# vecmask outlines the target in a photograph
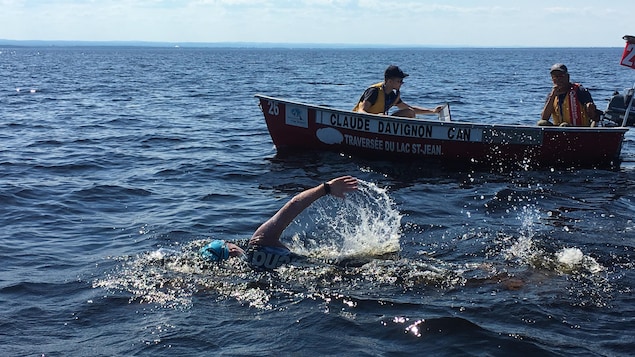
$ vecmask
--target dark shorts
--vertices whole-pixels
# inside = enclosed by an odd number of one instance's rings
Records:
[[[247,249],[244,258],[251,268],[257,270],[262,270],[273,269],[292,262],[300,257],[296,254],[285,248],[281,247],[250,245]]]

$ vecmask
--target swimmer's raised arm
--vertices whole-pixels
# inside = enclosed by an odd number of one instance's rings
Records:
[[[280,247],[289,250],[279,240],[282,233],[291,222],[305,209],[318,199],[329,194],[341,198],[345,198],[345,193],[358,189],[358,181],[355,177],[349,176],[342,176],[303,191],[295,196],[290,200],[269,219],[261,225],[254,233],[249,242],[250,247],[260,246],[261,247]],[[219,262],[235,256],[237,257],[244,256],[252,265],[260,267],[263,263],[266,267],[274,268],[277,264],[260,260],[262,254],[274,254],[270,252],[265,252],[255,258],[251,255],[245,256],[246,252],[235,244],[227,242],[223,240],[214,240],[199,250],[204,259]],[[283,255],[287,262],[289,261],[288,255],[277,252],[275,254]],[[251,249],[249,254],[255,254]],[[275,262],[278,262],[278,258],[275,258]]]
[[[259,227],[255,232],[250,240],[250,244],[255,244],[277,246],[284,246],[279,240],[282,233],[293,220],[303,211],[319,198],[329,194],[340,198],[344,198],[346,193],[356,190],[358,186],[358,182],[356,178],[351,176],[342,176],[331,180],[302,192],[296,195],[290,200],[273,216]]]

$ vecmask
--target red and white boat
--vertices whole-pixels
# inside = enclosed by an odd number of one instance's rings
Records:
[[[487,166],[511,165],[523,168],[552,167],[615,167],[619,165],[622,144],[627,127],[551,127],[471,123],[451,120],[448,108],[439,114],[439,119],[414,119],[368,114],[303,103],[257,94],[268,129],[274,144],[279,152],[292,151],[300,149],[334,151],[353,155],[392,160],[428,160],[442,163]]]
[[[475,123],[451,120],[449,105],[439,115],[439,120],[402,118],[398,117],[368,114],[303,103],[262,95],[257,95],[269,132],[278,151],[303,149],[336,151],[348,154],[391,160],[427,160],[450,164],[465,164],[494,167],[501,166],[518,166],[522,168],[551,167],[619,167],[622,144],[635,106],[634,87],[620,98],[613,98],[603,116],[605,120],[613,122],[613,126],[587,127],[531,126]],[[635,69],[635,36],[624,36],[626,44],[620,64]]]

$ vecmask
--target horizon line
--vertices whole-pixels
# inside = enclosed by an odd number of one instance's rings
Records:
[[[255,42],[237,41],[215,42],[196,42],[156,41],[124,40],[20,40],[0,39],[0,46],[25,47],[36,46],[49,46],[62,45],[70,47],[80,46],[95,47],[112,47],[116,46],[145,47],[168,47],[173,48],[186,47],[205,48],[203,47],[258,48],[372,48],[392,48],[396,49],[401,48],[433,48],[437,49],[466,48],[516,48],[520,49],[543,48],[620,48],[611,46],[525,46],[503,45],[496,46],[478,45],[446,45],[402,44],[361,44],[339,43],[308,43],[280,42]]]

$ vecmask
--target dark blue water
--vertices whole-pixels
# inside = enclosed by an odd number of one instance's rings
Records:
[[[617,65],[623,49],[313,49],[62,48],[0,48],[0,262],[0,354],[9,356],[124,355],[331,355],[366,356],[421,355],[630,355],[635,347],[635,222],[635,133],[627,132],[619,170],[466,171],[439,169],[422,163],[369,161],[331,153],[276,155],[254,95],[259,93],[349,109],[367,85],[380,81],[384,68],[393,62],[410,74],[401,92],[405,102],[427,106],[450,101],[454,119],[497,123],[535,123],[551,85],[548,69],[553,62],[566,62],[574,79],[589,88],[599,108],[604,108],[612,92],[633,86],[635,71]],[[308,259],[270,274],[251,272],[240,260],[217,266],[200,261],[195,250],[213,237],[244,243],[256,227],[298,191],[344,173],[363,179],[361,190],[343,201],[328,197],[317,202],[288,229],[283,241]]]

